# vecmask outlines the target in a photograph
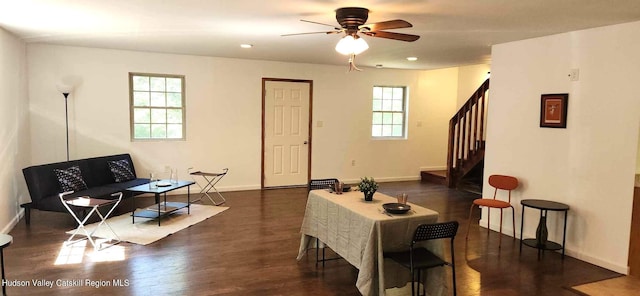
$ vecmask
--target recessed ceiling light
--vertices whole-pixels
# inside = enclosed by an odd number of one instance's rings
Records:
[[[251,48],[254,46],[250,44],[241,44],[240,47],[243,48]]]
[[[415,61],[419,59],[416,57],[407,57],[407,60],[410,61]]]

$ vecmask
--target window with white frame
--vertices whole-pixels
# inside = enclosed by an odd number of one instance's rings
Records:
[[[407,115],[406,108],[407,96],[406,91],[406,87],[398,86],[373,86],[373,104],[372,137],[377,138],[406,138],[406,119]]]
[[[159,74],[129,73],[130,95],[131,140],[181,140],[185,139],[185,80],[184,76]]]

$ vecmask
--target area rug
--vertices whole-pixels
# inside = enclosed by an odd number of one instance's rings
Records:
[[[228,209],[228,207],[213,206],[207,205],[191,204],[190,214],[187,214],[187,209],[182,209],[175,212],[168,216],[162,218],[161,223],[159,227],[156,219],[141,218],[135,217],[135,223],[132,223],[131,213],[129,213],[107,219],[107,221],[116,234],[119,236],[120,240],[136,244],[145,245],[150,244],[174,233],[203,221]],[[114,238],[111,233],[103,224],[93,236],[106,239]],[[94,230],[98,223],[94,223],[86,226],[88,233]],[[83,235],[84,231],[79,231],[78,235]],[[72,234],[74,229],[66,232]]]
[[[640,288],[640,279],[627,276],[616,277],[616,278],[599,281],[585,284],[571,287],[570,290],[579,295],[616,296],[638,295]]]

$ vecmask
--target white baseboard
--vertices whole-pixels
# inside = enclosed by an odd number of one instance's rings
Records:
[[[591,256],[581,252],[576,251],[568,247],[565,250],[565,254],[572,257],[601,267],[619,273],[627,275],[629,274],[629,266],[624,266],[618,265],[614,263]]]
[[[502,233],[505,235],[512,237],[514,233],[513,229],[505,224],[502,229]],[[499,232],[500,228],[500,224],[491,224],[491,225],[490,229],[494,231]],[[487,224],[486,220],[482,219],[479,222],[479,226],[483,228],[487,228]],[[517,239],[519,239],[519,229],[517,229],[516,230],[515,234]],[[516,225],[516,229],[518,226],[519,225]]]
[[[220,192],[239,191],[258,190],[262,189],[261,188],[260,184],[256,184],[256,185],[235,186],[226,186],[216,187]]]
[[[242,191],[255,190],[260,190],[261,188],[259,184],[257,185],[234,186],[228,186],[224,187],[220,186],[215,188],[220,192]],[[186,187],[182,187],[184,188],[177,189],[166,193],[169,195],[176,195],[187,194],[188,191]],[[202,189],[195,184],[191,186],[190,191],[192,195],[198,193]]]
[[[615,272],[627,275],[629,274],[629,267],[625,265],[621,265],[617,264],[598,258],[594,257],[583,252],[576,251],[569,246],[565,246],[565,255],[603,268],[608,269]],[[503,225],[502,233],[508,236],[510,236],[514,233],[511,227],[506,227]],[[479,222],[479,226],[485,228],[487,227],[487,221],[481,219]],[[499,224],[493,224],[492,222],[490,230],[499,231]],[[523,239],[528,238],[535,237],[535,234],[523,234]],[[520,237],[519,229],[516,229],[516,238],[519,239]]]
[[[258,184],[254,185],[217,187],[218,191],[223,192],[239,191],[258,190],[262,189],[260,185]],[[419,181],[421,176],[402,176],[400,177],[376,177],[375,180],[382,183],[387,182],[412,181]],[[174,195],[187,194],[187,187],[182,188],[168,192],[167,195]],[[356,179],[342,179],[340,180],[346,184],[356,184],[360,182],[360,178]],[[191,194],[197,194],[201,189],[196,185],[191,185]]]
[[[409,181],[416,181],[420,180],[420,176],[404,176],[402,177],[374,177],[377,183],[378,182],[390,182]],[[360,182],[360,181],[359,177],[358,179],[342,179],[341,181],[345,183],[346,184],[356,184]]]
[[[16,226],[19,221],[24,215],[24,208],[20,208],[18,212],[11,220],[9,224],[4,227],[1,231],[1,233],[8,233]]]
[[[254,185],[234,186],[230,186],[222,187],[224,186],[216,187],[218,191],[223,192],[239,191],[258,190],[262,189],[258,183]],[[417,176],[411,176],[389,177],[375,177],[376,182],[389,182],[412,181],[418,181],[421,179],[419,175]],[[166,193],[169,195],[176,195],[187,194],[187,187],[181,188]],[[356,184],[360,182],[360,178],[356,179],[342,179],[340,180],[346,184]],[[198,193],[200,191],[200,187],[195,184],[191,186],[191,193],[194,194]]]

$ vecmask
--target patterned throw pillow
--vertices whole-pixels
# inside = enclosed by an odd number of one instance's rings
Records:
[[[73,166],[66,169],[54,169],[54,172],[57,177],[59,183],[63,192],[73,191],[77,191],[86,190],[87,186],[84,180],[83,180],[79,166]]]
[[[131,180],[135,179],[135,176],[128,161],[125,159],[121,160],[107,162],[110,169],[113,175],[115,182],[122,182]]]

